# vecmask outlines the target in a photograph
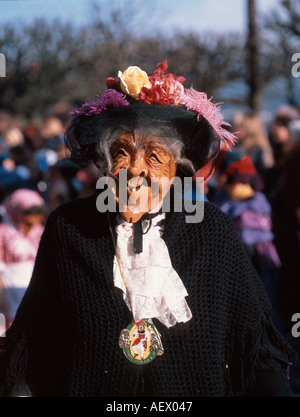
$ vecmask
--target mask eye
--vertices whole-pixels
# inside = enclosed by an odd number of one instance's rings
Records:
[[[113,156],[113,158],[115,158],[119,156],[125,156],[126,158],[127,154],[124,149],[120,148],[122,149],[117,150]]]
[[[162,163],[162,161],[161,161],[156,153],[152,152],[149,156],[150,159],[160,163]]]

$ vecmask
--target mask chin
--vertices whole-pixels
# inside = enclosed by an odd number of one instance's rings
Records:
[[[140,212],[136,213],[132,213],[132,212],[128,210],[129,211],[123,212],[119,212],[120,215],[126,222],[131,223],[135,223],[146,213]]]

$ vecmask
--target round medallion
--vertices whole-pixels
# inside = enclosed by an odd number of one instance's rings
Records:
[[[159,341],[153,328],[153,324],[148,322],[147,320],[142,320],[130,323],[127,328],[122,330],[119,341],[119,345],[122,349],[127,359],[133,363],[140,365],[146,364],[154,360],[156,356],[162,354],[162,350]]]

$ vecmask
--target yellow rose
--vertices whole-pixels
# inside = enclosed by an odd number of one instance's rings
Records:
[[[142,87],[151,88],[152,85],[148,78],[147,72],[142,71],[139,67],[135,66],[129,66],[123,73],[120,71],[118,72],[118,76],[120,80],[120,85],[123,92],[127,94],[136,99],[139,99],[139,94]]]

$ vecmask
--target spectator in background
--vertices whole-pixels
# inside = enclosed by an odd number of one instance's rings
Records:
[[[299,300],[300,292],[300,142],[295,142],[291,152],[287,155],[285,163],[282,169],[282,173],[278,187],[273,199],[272,206],[275,241],[276,246],[282,261],[282,270],[279,284],[281,297],[280,298],[280,306],[285,319],[286,330],[290,327],[291,315],[299,311],[300,299]]]
[[[40,138],[41,139],[39,148],[34,151],[33,156],[41,172],[45,173],[49,167],[54,166],[58,160],[61,152],[65,149],[63,142],[63,137],[64,129],[63,125],[59,119],[54,117],[49,117],[44,120],[39,130]]]
[[[45,184],[46,182],[46,194],[47,202],[50,212],[58,206],[66,202],[80,197],[83,190],[83,185],[76,175],[80,169],[78,165],[70,161],[68,157],[70,153],[65,144],[64,140],[65,126],[61,117],[55,116],[50,116],[45,119],[40,129],[40,135],[43,141],[43,146],[34,152],[34,157],[43,173]],[[56,106],[56,111],[61,112],[65,109],[60,106]]]
[[[281,175],[272,203],[272,213],[273,229],[275,237],[274,241],[282,263],[280,278],[278,282],[278,304],[284,327],[284,331],[289,337],[290,342],[298,352],[298,358],[293,361],[293,366],[291,370],[291,377],[293,381],[295,392],[300,393],[300,339],[291,336],[291,320],[293,315],[299,312],[300,300],[300,141],[299,130],[297,135],[296,123],[299,129],[299,121],[290,123],[289,127],[293,143],[289,152],[287,153],[285,162],[282,164]]]
[[[58,101],[60,102],[55,103],[55,104],[53,108],[53,115],[61,121],[62,124],[63,122],[64,128],[65,129],[66,129],[70,121],[70,114],[73,109],[73,108],[69,103]]]
[[[0,111],[0,142],[2,142],[3,136],[4,131],[9,127],[12,122],[12,116],[8,113],[4,111]]]
[[[276,286],[280,271],[281,263],[277,252],[273,242],[274,236],[272,232],[271,211],[271,207],[266,197],[261,191],[263,188],[263,183],[249,155],[244,154],[236,151],[222,152],[216,165],[215,177],[220,191],[215,195],[211,202],[218,206],[221,210],[232,218],[241,240],[249,255],[252,262],[260,276],[271,301],[275,312],[277,316],[277,325],[281,326],[277,305],[277,301]]]
[[[49,167],[46,178],[47,182],[47,203],[50,211],[52,211],[60,205],[64,203],[75,199],[81,197],[84,190],[84,185],[82,181],[77,177],[78,172],[80,171],[80,167],[76,164],[68,159],[64,158],[58,161],[55,165]],[[95,187],[93,191],[95,191]]]
[[[282,176],[287,157],[295,143],[295,133],[296,135],[295,123],[299,122],[300,118],[297,109],[291,106],[283,105],[278,108],[275,114],[274,119],[271,123],[269,129],[269,136],[273,151],[275,160],[274,166],[269,169],[265,178],[265,192],[271,204],[277,192],[277,188]]]
[[[260,116],[255,114],[248,115],[241,113],[237,113],[233,120],[233,131],[237,133],[237,142],[235,148],[236,149],[247,154],[251,157],[253,163],[262,179],[264,179],[266,171],[274,165],[274,160],[273,153],[267,134]]]
[[[61,122],[59,118],[51,116],[45,119],[41,128],[41,134],[42,138],[44,138],[46,146],[50,148],[54,149],[58,148],[60,143],[64,143],[64,126],[62,122]]]
[[[290,150],[291,150],[295,147],[293,146],[298,146],[298,145],[300,141],[300,116],[299,119],[294,120],[289,123],[288,128],[290,136]]]
[[[289,150],[291,143],[291,133],[289,129],[289,124],[294,121],[300,119],[299,113],[296,108],[287,105],[283,105],[278,108],[275,114],[274,119],[271,123],[269,129],[269,136],[270,140],[273,150],[276,164],[279,164]]]
[[[40,131],[41,131],[43,123],[43,119],[39,117],[28,121],[27,122],[23,129],[24,138],[27,144],[30,148],[32,152],[34,152],[44,146],[44,138],[42,138]]]
[[[39,170],[33,159],[31,150],[25,141],[23,133],[20,127],[12,125],[3,132],[2,139],[0,174],[0,190],[1,200],[8,194],[19,188],[28,188],[35,189],[40,177]]]
[[[0,208],[1,212],[0,235],[0,312],[5,315],[7,328],[11,325],[16,313],[16,311],[30,280],[37,251],[40,239],[44,229],[44,222],[46,214],[44,201],[37,192],[26,189],[20,189],[5,198]]]

